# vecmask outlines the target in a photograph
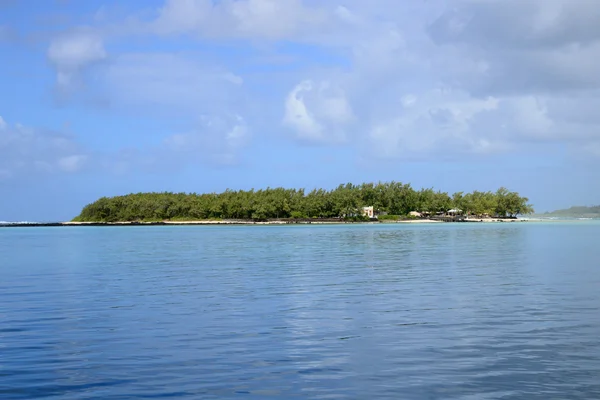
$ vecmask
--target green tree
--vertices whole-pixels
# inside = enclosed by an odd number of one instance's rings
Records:
[[[411,211],[436,212],[445,212],[454,207],[462,209],[467,213],[476,215],[493,214],[513,216],[533,212],[533,208],[528,202],[527,198],[503,188],[494,193],[488,192],[456,193],[451,197],[446,193],[427,188],[417,191],[409,184],[393,181],[388,183],[381,182],[356,185],[349,183],[340,185],[332,190],[316,189],[307,192],[303,189],[267,188],[259,190],[237,191],[229,189],[222,193],[191,194],[166,192],[160,193],[134,193],[123,196],[103,197],[85,206],[75,220],[79,221],[102,222],[174,219],[207,219],[211,218],[240,219],[299,218],[304,217],[317,218],[362,217],[362,206],[373,206],[376,210],[395,215],[406,215]]]

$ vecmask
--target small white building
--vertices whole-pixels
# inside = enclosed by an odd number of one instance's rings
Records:
[[[370,218],[374,218],[375,216],[374,207],[372,206],[368,206],[370,207],[363,207],[363,215],[364,215]]]

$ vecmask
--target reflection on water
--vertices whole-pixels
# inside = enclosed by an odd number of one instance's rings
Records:
[[[208,227],[66,228],[27,228],[0,230],[0,398],[29,399],[53,396],[60,399],[173,397],[184,398],[334,398],[497,399],[600,398],[600,308],[599,223],[573,224],[477,224]]]

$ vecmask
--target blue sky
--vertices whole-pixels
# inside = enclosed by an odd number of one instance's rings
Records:
[[[0,220],[65,220],[77,215],[81,207],[99,197],[143,191],[202,192],[279,186],[329,189],[343,182],[384,181],[394,180],[449,191],[494,190],[503,185],[528,197],[539,211],[600,203],[600,24],[600,6],[596,0],[420,0],[399,2],[395,0],[258,0],[76,1],[62,0],[35,2],[0,0]]]

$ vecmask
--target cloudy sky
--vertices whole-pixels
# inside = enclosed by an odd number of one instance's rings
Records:
[[[329,189],[342,182],[385,181],[394,180],[449,191],[494,190],[503,185],[528,197],[539,211],[600,202],[600,3],[596,0],[153,0],[138,1],[0,0],[0,220],[60,220],[73,218],[83,206],[99,197],[143,191],[202,192],[279,186]]]

